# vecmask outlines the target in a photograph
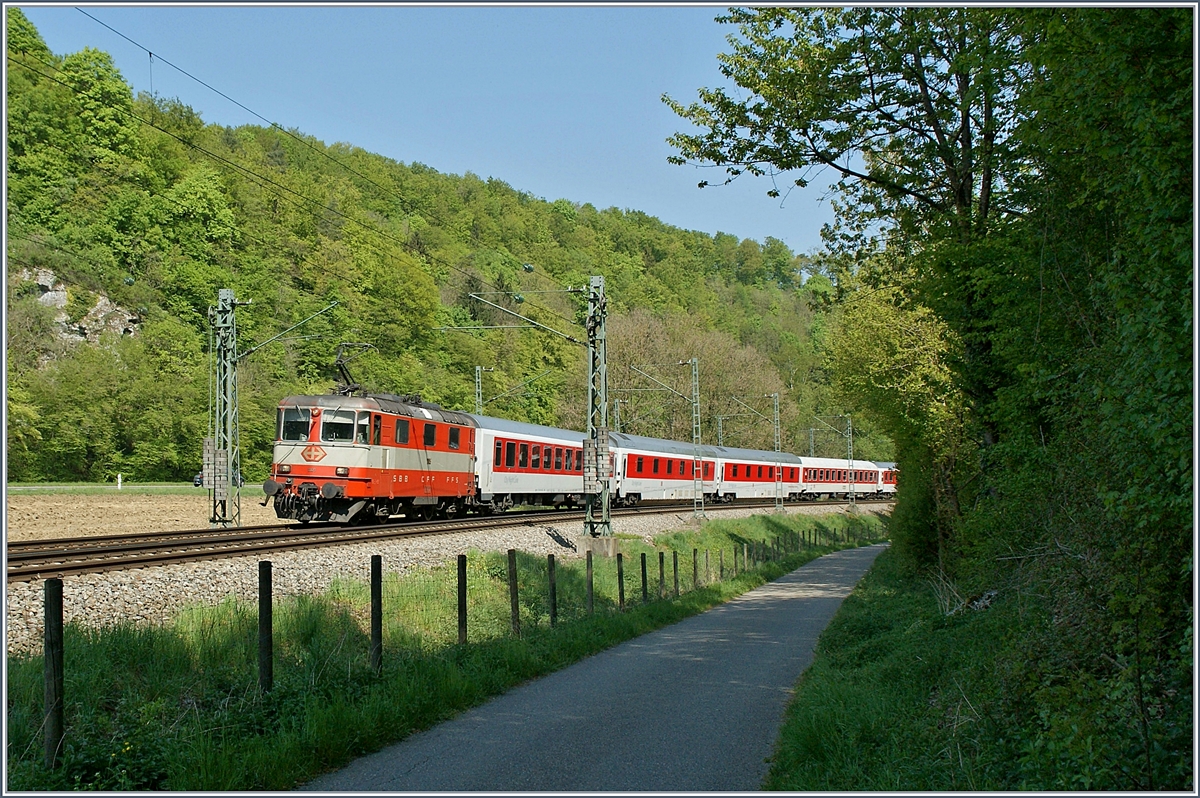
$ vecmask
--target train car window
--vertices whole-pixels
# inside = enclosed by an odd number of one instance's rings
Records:
[[[372,445],[381,445],[382,417],[376,414],[372,416]]]
[[[644,469],[644,457],[638,456],[636,462],[636,473],[642,473]]]
[[[527,468],[529,460],[529,446],[525,443],[521,443],[519,447],[518,468]]]
[[[369,438],[370,413],[359,411],[357,421],[356,442],[364,444],[368,444]]]
[[[566,449],[565,452],[564,471],[573,471],[573,462],[574,450],[570,449]]]
[[[763,465],[762,467],[761,465],[757,467],[757,479],[761,479],[763,475]]]
[[[583,461],[583,454],[582,450],[576,450],[575,469],[578,473],[582,471]]]
[[[425,447],[434,447],[436,444],[436,424],[426,423],[424,426],[424,437],[423,439]]]
[[[398,444],[409,444],[410,422],[406,419],[399,418],[396,420],[395,435],[395,442]]]
[[[460,448],[460,438],[461,430],[456,427],[450,427],[448,435],[448,444],[450,449],[457,450]]]
[[[685,461],[681,460],[679,462],[679,474],[684,477],[685,474]]]
[[[310,410],[306,408],[282,407],[278,414],[279,418],[278,429],[280,439],[286,441],[303,441],[308,439],[310,426]]]
[[[666,473],[669,475],[673,473],[673,460],[668,459],[666,463]]]
[[[355,416],[354,411],[334,410],[328,410],[323,413],[321,440],[331,442],[352,441],[354,436],[354,426]]]
[[[563,464],[563,449],[556,447],[554,451],[555,452],[554,461],[554,469],[561,472]]]
[[[711,470],[711,464],[706,462],[703,465],[703,475],[706,479],[710,476]]]
[[[515,466],[516,456],[516,443],[508,440],[505,444],[505,456],[504,463],[506,467],[511,468]]]
[[[552,466],[552,447],[547,446],[543,448],[543,459],[542,457],[543,464],[542,466],[543,470],[550,470]]]
[[[503,451],[503,442],[497,438],[495,441],[495,448],[493,464],[494,466],[498,466],[502,463]]]
[[[536,445],[532,447],[531,459],[531,468],[537,470],[541,468],[541,447]]]
[[[732,467],[732,478],[737,478],[738,476],[738,467],[735,463]]]
[[[655,474],[659,473],[659,458],[654,458],[652,462],[652,473]]]

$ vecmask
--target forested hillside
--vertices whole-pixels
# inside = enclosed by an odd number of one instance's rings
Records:
[[[240,347],[244,351],[336,301],[337,307],[243,361],[239,372],[243,463],[249,480],[266,475],[276,402],[287,394],[331,390],[336,349],[341,342],[369,343],[374,347],[351,364],[355,378],[372,390],[417,394],[452,408],[473,410],[475,366],[483,366],[485,400],[548,371],[530,385],[486,405],[485,412],[509,418],[582,428],[586,378],[583,348],[551,334],[528,330],[441,331],[441,327],[512,325],[518,321],[468,297],[470,293],[499,292],[487,298],[581,339],[582,297],[557,291],[602,273],[610,302],[610,387],[628,432],[690,438],[690,407],[669,394],[621,389],[654,387],[627,367],[700,358],[705,441],[716,441],[718,416],[742,413],[734,394],[770,415],[770,393],[780,392],[785,446],[806,452],[815,417],[843,413],[821,368],[829,281],[808,262],[774,238],[759,242],[677,229],[635,210],[601,209],[565,199],[543,201],[495,179],[441,174],[418,163],[402,164],[345,144],[326,145],[299,131],[260,126],[222,127],[173,100],[133,94],[106,53],[91,49],[54,56],[20,10],[10,7],[8,51],[8,428],[9,480],[37,480],[186,479],[197,470],[208,421],[208,311],[221,287],[235,289]],[[56,314],[75,327],[103,299],[117,305],[118,329],[89,342],[64,338]],[[730,445],[771,447],[771,424],[742,415],[723,425]],[[866,425],[855,436],[859,457],[890,457],[891,443]],[[689,393],[690,371],[655,365],[657,377]],[[841,437],[817,433],[817,452],[845,452]],[[66,288],[57,308],[40,275],[53,274]]]
[[[678,160],[723,165],[732,175],[825,166],[842,176],[839,227],[828,236],[837,290],[828,369],[844,401],[870,414],[895,441],[903,472],[892,538],[913,574],[932,574],[951,610],[980,595],[1001,596],[1019,619],[991,678],[976,695],[998,700],[974,719],[995,718],[994,737],[981,742],[1006,789],[1193,789],[1193,256],[1194,8],[1029,9],[895,8],[733,10],[722,21],[737,28],[719,68],[741,91],[701,90],[697,103],[666,100],[701,132],[677,134]]]

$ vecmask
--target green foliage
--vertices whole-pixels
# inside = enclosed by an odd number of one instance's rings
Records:
[[[1193,493],[1192,323],[1193,37],[1192,13],[1179,9],[920,9],[735,10],[721,20],[740,25],[721,70],[745,91],[702,90],[697,105],[668,104],[701,130],[671,138],[682,157],[724,165],[732,176],[830,165],[842,175],[839,225],[826,232],[832,252],[823,266],[835,283],[828,363],[843,399],[875,418],[893,439],[902,465],[894,538],[910,572],[932,569],[980,589],[1013,582],[1045,602],[1044,611],[1022,617],[1026,667],[991,677],[1027,702],[1029,785],[1062,789],[1118,784],[1125,789],[1179,788],[1191,762],[1192,738],[1170,708],[1190,701],[1191,582]],[[1050,778],[1076,766],[1080,781]]]
[[[1138,700],[1127,687],[1098,680],[1085,669],[1047,679],[1042,663],[1060,654],[1028,639],[1028,617],[1051,609],[1017,583],[985,602],[968,593],[962,602],[943,587],[912,575],[900,550],[884,551],[821,636],[813,665],[803,675],[788,709],[765,787],[779,790],[882,791],[1132,790],[1146,787],[1141,731],[1128,725],[1132,706]],[[1192,776],[1188,759],[1178,754],[1189,740],[1190,700],[1155,707],[1150,772],[1159,788],[1189,790]]]
[[[223,286],[252,303],[238,309],[239,346],[243,351],[336,301],[337,308],[247,359],[239,367],[243,471],[254,482],[264,477],[270,458],[275,403],[286,394],[328,391],[336,377],[332,360],[339,342],[367,342],[375,348],[354,363],[354,375],[371,390],[415,394],[456,409],[474,409],[474,366],[493,368],[484,379],[488,413],[538,423],[582,427],[583,349],[551,334],[521,330],[437,331],[437,327],[494,327],[517,322],[469,296],[483,291],[526,294],[524,305],[494,292],[489,298],[576,338],[583,337],[580,297],[552,291],[604,274],[613,328],[690,320],[686,340],[671,340],[670,360],[700,355],[706,385],[705,436],[715,440],[714,417],[730,400],[723,394],[752,368],[755,383],[781,391],[788,449],[807,441],[808,416],[838,413],[812,341],[819,317],[795,291],[797,270],[805,263],[776,238],[759,242],[681,230],[639,212],[533,197],[494,179],[441,174],[423,165],[399,163],[346,145],[328,145],[293,130],[209,124],[177,99],[133,95],[108,56],[91,48],[62,57],[49,53],[25,17],[9,8],[8,160],[10,381],[25,386],[37,436],[24,435],[20,471],[23,479],[100,479],[119,470],[138,479],[187,479],[198,467],[204,416],[207,312]],[[19,287],[21,269],[52,271],[69,289],[68,319],[82,318],[93,295],[105,297],[137,317],[145,343],[107,342],[88,354],[59,339],[52,313]],[[880,434],[864,438],[864,452],[891,453],[890,442]],[[637,431],[691,433],[668,419]],[[544,371],[551,372],[523,390],[512,389]],[[173,372],[155,359],[166,346]],[[164,336],[178,334],[180,346],[169,347]]]

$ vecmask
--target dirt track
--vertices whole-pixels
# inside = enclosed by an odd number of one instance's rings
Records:
[[[197,488],[195,495],[104,494],[96,495],[55,493],[51,494],[20,493],[7,495],[7,519],[5,532],[8,540],[39,539],[168,530],[197,529],[207,528],[210,510],[207,492]],[[261,491],[256,496],[243,494],[241,505],[243,525],[271,524],[278,520],[271,506],[260,507]]]

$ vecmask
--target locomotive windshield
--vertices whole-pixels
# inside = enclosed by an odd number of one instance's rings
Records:
[[[321,440],[330,442],[345,441],[354,441],[355,425],[355,412],[350,410],[327,410],[322,417],[322,425]]]
[[[306,408],[286,407],[279,410],[278,417],[278,427],[279,439],[283,441],[304,441],[308,439],[310,426],[310,410]]]

